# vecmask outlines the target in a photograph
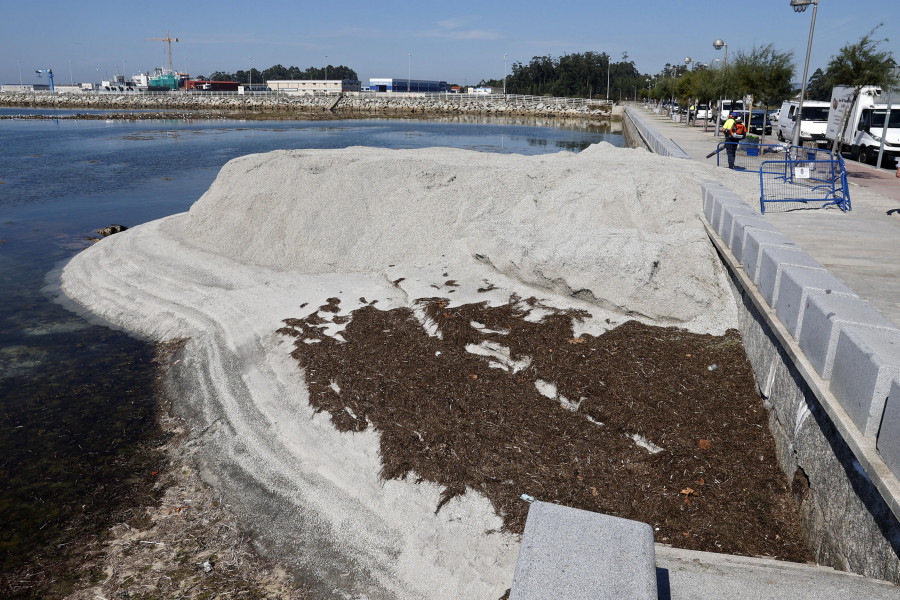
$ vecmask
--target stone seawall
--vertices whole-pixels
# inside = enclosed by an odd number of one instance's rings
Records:
[[[176,93],[162,94],[60,94],[12,93],[0,93],[0,107],[54,108],[120,110],[178,110],[215,111],[225,113],[255,113],[294,114],[302,118],[349,118],[391,116],[441,116],[467,114],[478,115],[579,118],[609,120],[610,110],[607,105],[563,98],[508,96],[427,95],[417,96],[374,94],[342,96],[334,108],[329,110],[335,101],[335,96],[290,95],[276,94],[254,95],[207,95]]]
[[[865,303],[819,265],[812,258],[803,258],[798,247],[790,248],[791,257],[784,256],[786,244],[794,245],[754,210],[718,182],[703,183],[704,212],[709,236],[731,273],[741,306],[741,330],[744,346],[769,415],[769,426],[776,443],[779,461],[800,506],[806,543],[818,564],[900,584],[900,484],[890,469],[895,456],[876,449],[876,438],[854,423],[847,411],[853,403],[870,405],[885,400],[866,361],[879,362],[879,351],[866,350],[863,343],[846,337],[855,330],[861,338],[877,339],[884,334],[900,338],[900,331],[859,322]],[[825,336],[843,344],[829,359],[816,362],[815,353],[824,354],[830,342],[803,345],[806,339]],[[882,428],[893,439],[891,426],[886,415]],[[816,319],[820,305],[825,305],[825,319]],[[787,309],[806,306],[800,315]],[[855,392],[849,396],[841,391],[850,388]],[[826,372],[825,363],[832,365],[830,374]]]

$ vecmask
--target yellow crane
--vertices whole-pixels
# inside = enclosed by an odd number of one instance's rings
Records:
[[[167,43],[168,54],[169,72],[174,74],[173,61],[172,46],[172,42],[179,42],[178,38],[171,38],[168,30],[166,38],[145,38],[146,41],[163,41]]]

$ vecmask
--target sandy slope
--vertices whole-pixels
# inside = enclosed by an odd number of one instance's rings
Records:
[[[207,465],[206,477],[217,485],[270,551],[314,586],[320,596],[384,598],[498,598],[510,584],[519,542],[514,536],[497,532],[501,524],[488,502],[473,492],[456,498],[435,515],[440,490],[432,484],[379,480],[378,433],[340,434],[333,429],[326,414],[314,415],[288,341],[275,334],[284,318],[306,316],[332,297],[340,298],[343,315],[375,299],[380,309],[411,305],[416,298],[446,295],[454,305],[472,301],[506,302],[511,293],[541,298],[546,304],[587,309],[595,317],[583,326],[595,334],[628,318],[717,334],[736,324],[736,310],[722,270],[700,224],[700,179],[710,176],[707,166],[599,145],[579,153],[526,157],[443,149],[396,151],[369,149],[282,151],[239,158],[227,164],[207,193],[188,212],[139,226],[104,240],[74,258],[62,271],[62,291],[92,312],[124,328],[156,340],[190,336],[189,359],[179,365],[183,402]],[[488,282],[496,289],[478,294]]]

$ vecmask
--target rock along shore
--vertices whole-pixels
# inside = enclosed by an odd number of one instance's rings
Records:
[[[592,119],[605,121],[610,119],[610,107],[604,104],[574,99],[526,96],[474,96],[453,94],[439,95],[402,95],[378,94],[327,96],[270,94],[260,95],[208,95],[177,93],[157,94],[57,94],[4,92],[0,94],[0,107],[20,107],[52,109],[135,110],[174,110],[211,111],[228,114],[264,115],[276,118],[331,119],[407,116],[421,117],[463,115],[518,116]]]

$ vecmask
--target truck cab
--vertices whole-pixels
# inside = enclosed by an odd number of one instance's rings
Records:
[[[840,86],[836,86],[832,93],[831,112],[828,125],[828,137],[832,142],[838,137],[840,150],[849,151],[853,158],[865,162],[875,163],[883,141],[884,154],[888,159],[900,157],[900,104],[892,103],[888,112],[887,98],[882,89],[876,86],[865,86],[861,88],[857,97],[853,99],[853,88]]]
[[[896,158],[900,153],[900,105],[892,105],[889,118],[887,132],[885,133],[885,120],[888,116],[886,103],[865,108],[861,108],[858,123],[849,126],[850,150],[851,155],[858,160],[865,162],[876,163],[883,136],[885,155]]]

